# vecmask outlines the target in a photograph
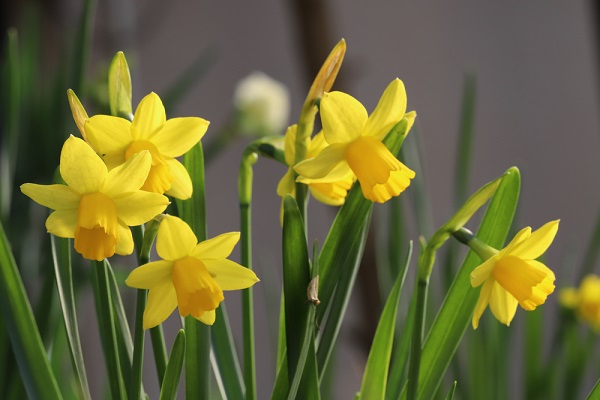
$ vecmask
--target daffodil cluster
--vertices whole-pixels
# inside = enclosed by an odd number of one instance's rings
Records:
[[[343,92],[325,92],[320,102],[320,112],[323,129],[313,139],[306,138],[306,155],[304,160],[296,164],[295,149],[297,126],[293,125],[287,131],[285,141],[285,160],[290,168],[279,184],[277,191],[282,198],[287,194],[295,195],[294,180],[308,185],[313,196],[323,203],[334,205],[341,205],[353,183],[358,179],[364,197],[374,202],[384,203],[391,198],[400,194],[410,185],[410,180],[415,177],[415,173],[396,158],[384,144],[383,140],[393,127],[403,119],[407,121],[406,133],[410,130],[416,116],[415,112],[406,113],[407,98],[403,82],[396,78],[387,87],[381,97],[373,113],[369,116],[363,105],[353,97]]]
[[[192,184],[188,172],[175,157],[181,156],[199,142],[206,131],[209,123],[201,118],[193,117],[166,119],[165,109],[159,97],[154,93],[147,95],[140,103],[131,122],[123,118],[105,115],[88,116],[74,94],[70,90],[69,99],[76,124],[86,141],[71,136],[65,143],[61,152],[60,173],[66,184],[48,185],[24,184],[21,188],[22,192],[40,204],[55,210],[46,221],[47,230],[56,236],[75,239],[74,248],[87,259],[100,260],[116,254],[125,255],[133,253],[133,241],[129,226],[141,225],[165,210],[169,202],[165,194],[181,199],[191,198]]]

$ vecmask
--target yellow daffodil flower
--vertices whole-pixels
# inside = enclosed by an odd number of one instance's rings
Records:
[[[151,262],[135,269],[126,280],[126,284],[131,287],[149,290],[148,300],[143,319],[144,330],[161,324],[178,306],[181,317],[191,315],[205,324],[212,325],[215,319],[215,310],[224,299],[223,291],[245,289],[259,281],[253,271],[227,259],[239,239],[239,232],[226,233],[199,243],[191,228],[181,219],[171,216],[166,216],[159,226],[156,244],[156,250],[162,260]]]
[[[329,205],[338,206],[344,203],[346,196],[354,181],[355,177],[351,170],[347,175],[338,181],[321,183],[312,183],[308,185],[312,195],[318,200]],[[292,125],[287,129],[285,137],[285,160],[289,167],[288,171],[280,181],[277,188],[277,193],[280,197],[284,198],[286,194],[290,194],[295,197],[295,174],[292,167],[295,161],[295,143],[296,139],[297,125]],[[307,152],[306,159],[316,157],[327,145],[321,130],[313,139],[307,138],[306,143]]]
[[[324,138],[328,145],[315,157],[298,163],[294,168],[299,175],[298,181],[308,184],[337,182],[352,173],[358,178],[364,197],[372,201],[382,203],[399,194],[410,185],[410,179],[414,178],[415,173],[397,159],[385,146],[382,141],[392,128],[405,117],[409,120],[409,130],[415,118],[415,113],[405,114],[407,101],[404,85],[399,79],[395,79],[388,86],[382,95],[376,108],[370,116],[360,102],[345,93],[339,92],[325,93],[320,104],[320,108]]]
[[[600,277],[593,275],[588,275],[582,281],[579,288],[565,288],[561,290],[559,298],[561,305],[567,308],[573,309],[580,318],[592,327],[596,332],[600,332]]]
[[[102,158],[110,170],[123,163],[135,154],[144,150],[149,151],[152,157],[152,166],[142,189],[146,191],[166,194],[180,199],[190,198],[192,194],[192,184],[188,173],[182,164],[175,158],[184,154],[200,141],[207,129],[209,122],[201,118],[191,117],[166,119],[165,110],[159,96],[153,92],[142,99],[136,110],[132,123],[122,118],[105,115],[95,115],[85,121],[84,127],[88,142]]]
[[[98,155],[81,139],[70,136],[63,146],[60,161],[60,173],[66,184],[42,185],[28,183],[21,185],[21,191],[39,204],[55,210],[46,221],[46,229],[54,235],[65,238],[74,238],[74,248],[86,258],[99,261],[116,253],[123,255],[132,254],[134,247],[132,236],[129,226],[139,225],[148,221],[165,209],[169,202],[165,196],[139,190],[146,178],[151,165],[151,155],[146,151],[135,155],[122,165],[109,171]]]
[[[527,310],[533,310],[539,305],[544,303],[548,295],[554,291],[555,274],[541,262],[534,260],[543,254],[553,241],[558,229],[559,220],[547,223],[532,233],[530,227],[523,228],[505,248],[499,251],[493,249],[491,256],[482,264],[473,270],[470,277],[472,286],[477,287],[483,284],[472,320],[473,329],[477,328],[481,316],[488,304],[492,312],[498,321],[508,326],[514,317],[518,305]]]

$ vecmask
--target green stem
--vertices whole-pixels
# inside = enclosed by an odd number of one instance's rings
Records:
[[[143,326],[143,315],[147,300],[147,290],[143,289],[137,289],[137,297],[134,330],[134,341],[132,367],[132,378],[129,385],[129,398],[133,400],[140,398],[142,387],[142,378],[143,362],[144,344],[145,338]],[[132,232],[137,251],[138,265],[143,265],[149,262],[149,254],[143,254],[142,251],[144,230],[142,225],[132,227]]]
[[[186,355],[185,359],[186,375],[186,399],[197,399],[201,400],[210,398],[210,328],[191,316],[185,317],[184,322],[185,336],[191,340],[186,341]]]
[[[93,262],[95,299],[98,318],[108,374],[108,380],[110,384],[111,394],[114,399],[126,399],[127,395],[122,376],[117,344],[116,331],[114,324],[114,319],[111,294],[108,280],[109,278],[106,261],[97,261]]]
[[[417,285],[415,317],[412,336],[410,360],[408,375],[408,399],[413,400],[417,398],[417,394],[421,356],[424,327],[426,304],[427,294],[429,282],[429,278],[419,278]]]
[[[251,241],[251,212],[252,182],[253,176],[252,165],[257,161],[257,155],[252,151],[245,152],[241,162],[239,180],[239,194],[241,225],[241,264],[250,269],[252,268]],[[252,288],[242,290],[242,301],[244,353],[243,361],[244,363],[244,380],[246,388],[246,399],[253,400],[257,399],[256,384],[255,357],[254,323],[253,310],[253,299]]]

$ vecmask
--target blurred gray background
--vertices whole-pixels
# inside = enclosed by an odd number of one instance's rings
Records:
[[[517,228],[529,225],[535,228],[552,219],[562,219],[557,239],[547,255],[547,263],[557,274],[557,287],[576,284],[574,266],[579,264],[600,205],[599,166],[598,72],[595,10],[592,1],[427,2],[335,0],[289,2],[272,0],[241,2],[136,0],[98,2],[89,77],[99,77],[116,51],[123,49],[131,66],[134,85],[134,105],[151,90],[161,95],[181,72],[207,51],[214,55],[214,62],[176,110],[167,109],[167,116],[199,116],[212,121],[204,140],[211,140],[231,117],[231,98],[237,81],[258,69],[289,86],[292,104],[290,124],[296,122],[311,79],[309,55],[321,60],[341,37],[347,40],[347,51],[338,86],[358,99],[371,111],[388,83],[397,76],[405,82],[410,109],[418,112],[417,126],[424,152],[424,172],[415,179],[423,179],[430,196],[433,228],[440,226],[453,212],[453,184],[460,111],[465,72],[476,73],[477,87],[474,154],[470,192],[501,174],[510,166],[519,166],[523,180]],[[281,278],[279,204],[275,189],[286,168],[263,158],[256,164],[253,206],[254,267],[262,282],[255,286],[259,398],[267,398],[274,379],[275,333]],[[241,153],[249,140],[241,139],[225,151],[208,167],[206,180],[209,236],[239,229],[237,201],[237,176]],[[335,398],[351,398],[360,387],[366,354],[359,344],[366,329],[369,299],[357,291],[352,299],[351,312],[342,329],[336,361],[341,384],[335,388]],[[69,0],[49,5],[45,26],[50,54],[52,41],[75,31],[82,4]],[[335,211],[310,201],[310,238],[322,242]],[[225,302],[232,316],[232,326],[240,340],[239,294],[227,293]],[[84,339],[96,340],[94,314],[80,313]],[[92,393],[102,392],[103,364],[100,351],[95,357],[98,379],[91,377]],[[151,364],[145,371],[147,389],[156,395],[154,368]],[[166,335],[169,347],[179,320],[173,315]],[[557,312],[557,299],[554,294],[544,307],[546,313]],[[18,19],[18,1],[10,17]],[[310,40],[302,34],[307,30],[314,34]],[[411,232],[413,241],[421,233]]]

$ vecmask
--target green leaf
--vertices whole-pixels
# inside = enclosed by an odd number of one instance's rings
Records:
[[[456,390],[457,382],[458,381],[454,381],[446,397],[446,400],[453,400],[455,391]]]
[[[398,275],[394,285],[382,312],[371,347],[364,374],[360,392],[361,397],[365,399],[379,399],[383,400],[385,398],[388,373],[392,351],[398,306],[400,296],[405,279],[412,252],[412,243],[411,241],[405,263],[404,272]]]
[[[115,324],[116,320],[111,291],[111,277],[108,271],[109,265],[107,260],[93,262],[93,285],[97,316],[101,339],[104,352],[110,387],[112,397],[121,399],[127,396],[121,368],[121,361],[119,355],[120,351]]]
[[[306,291],[310,281],[310,269],[304,222],[295,199],[288,194],[284,199],[284,214],[282,243],[283,247],[283,283],[285,302],[285,316],[286,342],[288,365],[288,377],[294,377],[299,366],[302,370],[306,357],[306,352],[302,354],[304,340],[307,334],[306,329],[310,306],[306,304],[307,297]]]
[[[33,314],[7,238],[0,222],[0,309],[4,323],[9,334],[19,371],[29,398],[44,399],[62,399],[57,383],[51,370]]]
[[[74,298],[71,263],[71,247],[70,240],[51,235],[51,244],[53,259],[54,270],[56,277],[56,281],[65,327],[67,339],[76,379],[77,388],[81,397],[87,400],[91,398],[84,363],[83,355],[77,322],[76,309]]]
[[[599,379],[591,391],[588,395],[586,399],[589,400],[600,400],[600,379]]]
[[[240,399],[244,397],[244,389],[243,380],[238,357],[236,352],[225,304],[221,303],[217,309],[215,322],[212,328],[211,340],[215,358],[218,367],[220,378],[225,391],[226,398],[233,399]]]
[[[130,72],[124,53],[120,50],[114,56],[109,67],[108,76],[108,90],[111,115],[125,118],[129,120],[133,119],[132,106],[132,88]]]
[[[317,357],[321,379],[335,343],[354,283],[366,241],[373,206],[372,202],[364,198],[359,185],[355,184],[348,194],[344,204],[340,209],[328,234],[319,258],[320,272],[320,300],[323,305],[317,309],[317,322],[322,326],[323,319],[327,310],[331,310],[318,347]],[[393,154],[397,154],[407,134],[408,122],[405,118],[391,129],[384,142]]]
[[[85,0],[83,9],[77,34],[75,36],[75,40],[73,60],[73,67],[71,77],[73,83],[69,86],[77,93],[82,93],[82,89],[84,89],[85,75],[89,52],[91,47],[91,40],[93,28],[93,23],[96,4],[96,0]]]
[[[179,331],[175,339],[166,370],[164,379],[161,387],[160,400],[172,400],[176,398],[185,356],[186,342],[186,338],[184,330],[179,330]]]
[[[478,298],[479,291],[472,288],[470,284],[470,272],[482,262],[474,252],[470,251],[455,279],[434,321],[423,346],[418,386],[418,398],[430,398],[434,395],[471,319],[472,313]],[[487,210],[477,233],[478,238],[492,247],[501,248],[509,231],[515,212],[520,189],[520,174],[517,168],[513,167],[505,173]]]

